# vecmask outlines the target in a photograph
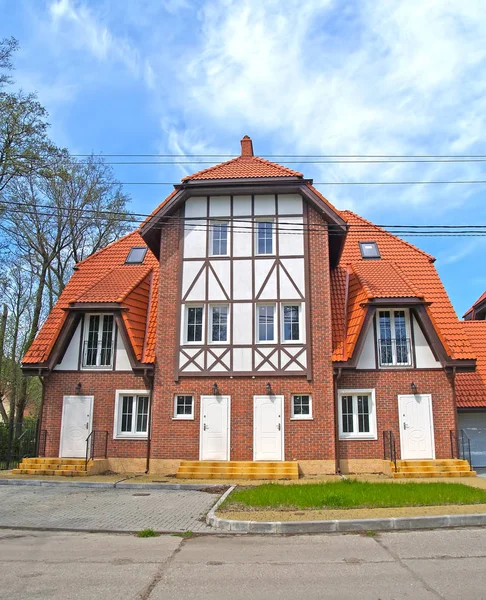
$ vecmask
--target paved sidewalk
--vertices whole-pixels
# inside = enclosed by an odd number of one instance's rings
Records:
[[[205,525],[204,516],[219,498],[219,494],[190,490],[137,490],[42,487],[19,486],[0,486],[0,527],[29,527],[61,529],[111,531],[118,532],[139,531],[145,528],[168,532],[182,532],[187,531],[200,532],[213,531]]]

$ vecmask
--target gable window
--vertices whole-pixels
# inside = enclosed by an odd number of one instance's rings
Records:
[[[275,341],[275,305],[257,305],[257,338],[259,342],[271,341]]]
[[[291,419],[301,420],[312,419],[312,400],[310,395],[292,395],[291,400]]]
[[[198,342],[202,342],[203,336],[203,306],[188,306],[186,309],[186,342],[191,343]]]
[[[146,438],[148,430],[149,400],[149,392],[145,391],[121,390],[117,390],[116,395],[115,420],[115,437],[120,438],[135,438],[139,437]]]
[[[228,254],[228,222],[220,222],[218,221],[211,224],[211,254],[214,256],[224,256]]]
[[[340,439],[377,439],[376,427],[375,394],[374,390],[341,390],[339,393],[339,435]]]
[[[365,259],[380,259],[381,257],[377,244],[374,240],[369,242],[359,242],[360,249],[362,258]]]
[[[283,337],[284,341],[300,341],[300,305],[283,305]]]
[[[256,221],[256,254],[261,255],[274,254],[274,248],[273,250],[274,242],[273,238],[274,236],[274,225],[272,221]]]
[[[128,264],[142,264],[147,251],[147,247],[132,247],[130,250],[125,262]]]
[[[392,366],[407,366],[411,365],[411,350],[409,330],[409,315],[407,309],[395,310],[378,310],[378,340],[379,362],[381,367]]]
[[[213,305],[210,309],[210,316],[211,320],[210,331],[211,332],[210,339],[211,342],[228,342],[228,305]]]
[[[189,420],[194,420],[194,397],[191,395],[176,395],[174,398],[174,419]]]
[[[110,314],[92,314],[87,316],[84,336],[83,349],[83,367],[88,368],[107,368],[112,366],[113,362],[114,330],[114,316]]]

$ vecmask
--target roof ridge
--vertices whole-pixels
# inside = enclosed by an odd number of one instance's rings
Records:
[[[273,162],[258,156],[239,156],[234,158],[212,166],[194,173],[181,179],[182,183],[188,181],[195,179],[205,179],[201,176],[223,169],[229,165],[240,163],[248,164],[255,163],[255,162],[278,170],[282,172],[287,176],[292,177],[298,177],[302,178],[303,174],[278,163]],[[237,179],[239,176],[222,176],[221,179]],[[256,177],[273,177],[270,175],[256,175]],[[280,175],[273,175],[277,177]]]
[[[428,258],[431,262],[435,262],[436,258],[407,241],[396,235],[389,232],[382,227],[375,224],[354,212],[349,210],[340,211],[341,216],[346,220],[346,214],[353,215],[353,216],[383,233],[397,240]]]

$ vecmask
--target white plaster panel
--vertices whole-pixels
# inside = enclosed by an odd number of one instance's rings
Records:
[[[273,300],[277,298],[277,267],[272,272],[261,293],[258,300]],[[256,291],[258,294],[258,287]]]
[[[127,351],[124,345],[122,337],[118,330],[117,337],[116,352],[116,356],[115,371],[131,371],[132,369],[129,359]]]
[[[278,209],[279,215],[292,214],[303,214],[303,202],[302,197],[298,194],[278,194]]]
[[[226,372],[229,370],[225,366],[218,362],[212,366],[211,365],[210,371],[219,372]]]
[[[233,216],[249,216],[252,214],[251,207],[251,195],[237,195],[233,197]]]
[[[230,216],[230,196],[211,196],[209,205],[210,215],[212,217],[223,217]]]
[[[292,283],[285,271],[279,267],[280,271],[280,297],[283,299],[295,299],[301,300],[301,297],[298,290]],[[304,295],[304,290],[302,290],[302,295]]]
[[[268,216],[271,215],[275,215],[276,208],[274,195],[256,195],[254,199],[254,215],[264,215]]]
[[[233,236],[233,256],[240,257],[248,257],[252,255],[253,231],[251,222],[246,221],[240,221],[233,219],[232,223],[231,232]]]
[[[252,264],[250,260],[239,260],[233,262],[233,299],[238,300],[252,299]]]
[[[200,372],[200,370],[194,363],[190,363],[182,370],[185,372]],[[185,362],[183,359],[181,366],[182,369],[182,365],[188,360],[186,358]]]
[[[203,261],[185,261],[183,264],[182,291],[182,298],[186,295],[187,291],[193,282],[196,276],[203,265]],[[202,275],[203,279],[205,278],[205,274],[203,270]],[[204,297],[201,298],[204,299]]]
[[[261,287],[274,263],[274,259],[264,259],[260,260],[255,260],[255,293],[257,294]]]
[[[303,217],[285,217],[280,220],[278,225],[279,247],[279,252],[280,256],[289,255],[304,255]]]
[[[210,301],[226,301],[227,299],[221,286],[212,272],[212,271],[208,270],[208,296]]]
[[[206,269],[203,269],[199,275],[193,287],[189,293],[186,300],[192,302],[205,300],[206,273]],[[183,265],[183,298],[197,274],[198,268],[197,270],[192,267],[193,263],[199,265],[199,270],[202,263],[190,261],[186,261]]]
[[[190,197],[185,201],[184,215],[186,218],[197,217],[207,217],[207,202],[206,197]]]
[[[75,330],[75,331],[61,362],[53,368],[55,370],[78,370],[78,364],[80,349],[81,321]]]
[[[376,349],[375,344],[374,329],[372,323],[367,332],[365,339],[357,364],[357,369],[376,369]]]
[[[206,222],[186,221],[184,223],[184,249],[183,256],[186,258],[204,258],[206,255]]]
[[[220,260],[218,261],[211,261],[211,264],[221,283],[226,294],[230,296],[230,260]],[[212,300],[211,294],[209,299]],[[211,293],[211,287],[209,292]]]
[[[257,353],[255,356],[255,360],[256,370],[259,371],[272,371],[277,369],[278,368],[274,365],[270,363],[271,358],[269,361],[262,362],[265,360],[259,355]]]
[[[282,259],[281,262],[285,267],[293,281],[297,287],[301,292],[303,297],[305,298],[305,273],[304,258],[298,258],[296,259]],[[285,279],[283,285],[290,285],[292,284]],[[282,292],[282,287],[281,289],[281,297],[283,298],[287,297]]]
[[[233,306],[233,343],[237,345],[244,344],[252,344],[252,331],[253,327],[252,322],[252,303],[235,303]]]
[[[419,368],[441,368],[441,363],[436,360],[419,325],[416,320],[412,318],[415,347],[416,367]]]
[[[203,352],[202,352],[194,358],[194,362],[202,369],[204,369],[204,361],[206,353],[204,350]]]
[[[237,372],[248,371],[252,371],[252,362],[251,360],[252,352],[251,348],[234,348],[233,351],[233,370]]]

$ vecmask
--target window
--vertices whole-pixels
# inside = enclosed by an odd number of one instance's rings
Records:
[[[147,251],[147,247],[132,247],[130,250],[126,260],[126,264],[141,264],[145,257]]]
[[[382,310],[378,311],[378,320],[379,324],[378,331],[378,344],[379,360],[380,366],[409,366],[411,363],[410,340],[408,333],[409,329],[408,318],[408,311],[403,309],[401,310]]]
[[[291,400],[291,418],[303,420],[308,419],[312,419],[312,401],[310,395],[292,395]]]
[[[146,438],[148,431],[149,409],[149,391],[117,390],[116,395],[115,420],[115,426],[114,437],[121,438],[134,438],[141,437]]]
[[[381,257],[377,244],[374,240],[370,242],[359,242],[360,249],[362,258],[365,259],[380,259]]]
[[[300,341],[300,305],[283,305],[283,337],[284,341]]]
[[[339,431],[340,439],[377,439],[376,428],[375,401],[375,394],[374,390],[341,390],[339,393]]]
[[[83,348],[83,367],[90,368],[104,368],[111,367],[113,362],[114,330],[114,315],[92,314],[87,317],[86,321]]]
[[[275,317],[275,305],[257,305],[257,338],[259,342],[271,341],[275,341],[275,329],[274,325]]]
[[[210,307],[211,322],[210,333],[210,342],[228,342],[228,305],[215,305]]]
[[[211,223],[211,252],[213,256],[228,255],[228,222],[218,222],[220,221]]]
[[[274,254],[273,245],[273,235],[274,229],[272,221],[256,221],[256,253],[260,255]]]
[[[203,336],[203,306],[188,306],[186,309],[186,342],[191,343],[198,342],[202,342]]]
[[[174,419],[190,420],[194,419],[194,397],[191,395],[176,395],[174,399]]]

